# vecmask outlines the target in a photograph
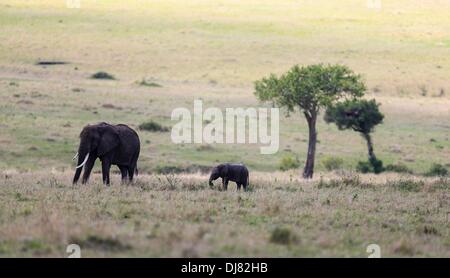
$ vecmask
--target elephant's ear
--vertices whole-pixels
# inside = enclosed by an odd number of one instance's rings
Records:
[[[98,156],[102,156],[118,146],[120,142],[118,132],[111,126],[102,126],[100,131],[101,137],[98,148]]]

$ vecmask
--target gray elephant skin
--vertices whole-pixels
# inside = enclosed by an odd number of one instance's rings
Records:
[[[216,166],[212,169],[211,174],[209,180],[209,186],[213,186],[212,180],[213,181],[219,178],[222,178],[223,190],[227,190],[229,181],[233,181],[237,184],[237,188],[239,191],[242,185],[245,191],[246,191],[248,187],[249,183],[249,172],[246,166],[242,164],[225,163]]]
[[[84,172],[82,180],[83,184],[88,181],[91,171],[97,158],[101,159],[102,167],[103,184],[110,185],[110,169],[111,165],[117,165],[121,173],[123,182],[133,180],[134,173],[137,172],[137,163],[140,151],[140,142],[138,134],[132,129],[126,125],[120,124],[116,125],[112,125],[103,122],[98,124],[85,126],[80,134],[80,143],[78,151],[74,158],[78,158],[77,168],[73,180],[74,185],[78,182],[81,173],[84,167]]]

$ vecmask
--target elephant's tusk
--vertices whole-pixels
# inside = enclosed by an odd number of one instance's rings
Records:
[[[88,153],[85,158],[82,164],[79,165],[75,168],[77,169],[83,167],[87,161],[89,157],[89,153]]]
[[[73,158],[72,160],[74,160],[78,158],[79,154],[78,151]]]

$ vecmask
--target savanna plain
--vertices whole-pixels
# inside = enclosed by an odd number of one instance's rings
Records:
[[[448,175],[433,176],[430,170],[436,163],[445,169],[450,168],[450,30],[450,1],[381,1],[381,7],[370,6],[365,0],[333,1],[158,1],[80,0],[80,8],[69,8],[63,0],[29,1],[8,0],[0,3],[0,257],[66,257],[67,244],[78,243],[83,257],[366,257],[369,244],[379,244],[382,257],[450,257],[450,179]],[[355,172],[358,161],[367,159],[367,148],[361,136],[351,131],[341,131],[319,118],[315,176],[310,180],[301,179],[301,169],[306,157],[308,134],[307,122],[298,111],[280,117],[280,149],[275,155],[263,155],[256,144],[173,144],[170,139],[171,113],[177,107],[193,108],[194,99],[202,99],[204,107],[271,107],[258,101],[254,94],[254,81],[272,73],[281,74],[295,64],[306,65],[319,63],[344,64],[362,75],[367,86],[366,99],[376,99],[385,118],[373,133],[375,152],[385,165],[399,166],[378,175]],[[85,125],[102,121],[126,124],[137,130],[141,139],[141,155],[138,163],[139,173],[134,184],[122,185],[116,168],[109,188],[102,184],[99,164],[87,185],[72,185],[75,164],[71,159],[77,150],[80,131]],[[213,188],[208,187],[208,169],[221,162],[243,162],[250,168],[250,191],[238,193],[233,183],[226,192],[220,189],[218,180]],[[279,170],[286,158],[294,163],[289,171]],[[97,72],[104,72],[103,78],[92,78]]]

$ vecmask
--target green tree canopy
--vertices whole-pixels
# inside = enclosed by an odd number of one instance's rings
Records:
[[[296,65],[287,72],[279,77],[273,74],[267,77],[255,82],[255,94],[258,99],[262,101],[272,101],[278,106],[287,108],[288,112],[294,112],[296,107],[305,117],[308,124],[309,132],[309,138],[307,159],[303,173],[303,178],[312,178],[314,169],[314,163],[317,138],[316,123],[318,114],[321,108],[328,108],[342,98],[353,99],[362,96],[366,88],[361,76],[355,73],[347,67],[342,65],[330,65],[316,64],[318,65],[300,66]]]
[[[359,133],[363,136],[367,143],[369,159],[372,168],[371,171],[377,173],[383,171],[382,162],[375,157],[372,140],[370,133],[374,131],[375,126],[383,122],[384,116],[379,110],[379,104],[374,100],[368,100],[354,99],[352,100],[348,100],[341,102],[329,107],[326,111],[324,118],[327,123],[335,123],[340,130],[351,129]]]
[[[379,110],[379,104],[377,104],[375,100],[348,100],[336,104],[327,109],[324,118],[327,123],[335,123],[340,130],[349,129],[362,133],[367,134],[371,133],[376,125],[382,123],[384,116]]]

